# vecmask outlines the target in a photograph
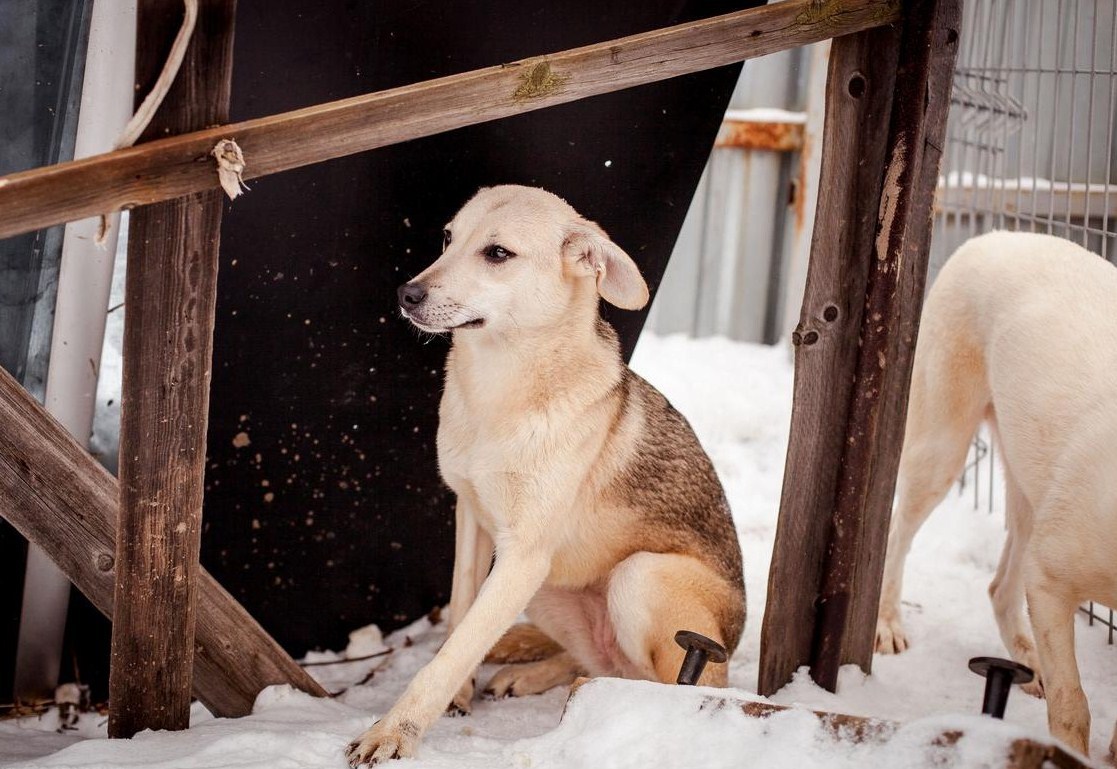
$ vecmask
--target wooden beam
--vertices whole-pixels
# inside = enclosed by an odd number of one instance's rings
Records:
[[[211,150],[220,139],[234,138],[245,154],[249,179],[450,130],[729,64],[894,22],[900,18],[899,0],[787,0],[777,3],[614,40],[262,118],[176,136],[129,149],[0,178],[0,238],[80,218],[161,201],[218,187]]]
[[[810,663],[816,607],[850,400],[870,251],[875,233],[886,151],[881,138],[887,134],[899,47],[899,30],[883,28],[835,40],[830,55],[817,208],[801,319],[792,337],[795,345],[794,401],[777,532],[769,574],[768,597],[762,628],[758,692],[766,697],[781,688],[799,667]]]
[[[210,380],[222,199],[220,191],[210,190],[136,209],[131,216],[126,281],[119,471],[120,504],[116,546],[116,577],[109,690],[109,737],[129,737],[144,729],[184,729],[189,725]],[[174,84],[140,140],[199,129],[228,119],[235,0],[200,0],[197,25]],[[184,15],[181,0],[139,0],[137,22],[137,92],[142,98],[158,75]]]
[[[106,616],[112,616],[116,572],[114,551],[119,487],[116,480],[7,373],[0,369],[0,493],[0,512],[24,537],[40,546],[88,599]],[[199,575],[196,645],[193,692],[216,716],[233,717],[249,714],[258,691],[271,684],[289,684],[318,697],[327,693],[279,647],[249,614],[203,569]]]
[[[857,439],[862,454],[847,453],[833,526],[834,553],[849,552],[846,564],[831,563],[822,596],[849,594],[844,616],[835,617],[842,633],[841,650],[824,656],[821,651],[812,664],[819,680],[836,680],[839,664],[856,664],[868,672],[871,667],[885,553],[905,426],[913,360],[926,286],[936,190],[946,132],[964,0],[925,0],[905,25],[897,81],[906,85],[895,93],[885,184],[894,177],[901,189],[894,199],[881,197],[881,237],[877,239],[865,308],[875,322],[863,324],[857,388],[860,397],[854,403],[850,437]]]
[[[803,313],[793,339],[796,346],[795,405],[762,639],[759,691],[768,695],[787,683],[798,666],[808,664],[817,683],[833,691],[840,663],[853,663],[870,670],[885,544],[901,444],[913,352],[926,275],[932,209],[961,17],[961,0],[916,0],[906,5],[902,31],[873,31],[835,42],[831,62],[819,203]]]

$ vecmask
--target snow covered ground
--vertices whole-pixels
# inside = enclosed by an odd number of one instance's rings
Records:
[[[844,668],[837,695],[820,690],[802,675],[772,699],[776,702],[900,720],[910,724],[896,744],[876,751],[833,741],[801,712],[752,722],[733,710],[697,713],[703,691],[635,682],[589,687],[575,698],[560,726],[566,691],[521,699],[477,703],[471,717],[443,719],[431,729],[412,767],[683,767],[831,767],[923,765],[925,754],[910,747],[945,727],[962,725],[973,737],[955,759],[966,766],[986,766],[1013,734],[1046,734],[1045,704],[1015,691],[1003,726],[970,717],[980,709],[983,681],[968,671],[966,661],[975,655],[1004,655],[985,593],[1003,542],[1001,515],[974,511],[972,495],[951,494],[918,537],[908,565],[905,619],[913,645],[904,655],[875,658],[873,676]],[[78,733],[57,734],[55,717],[0,722],[0,765],[26,767],[141,767],[195,769],[281,769],[344,768],[343,747],[387,708],[442,642],[445,627],[422,620],[384,640],[395,650],[385,657],[311,669],[331,691],[345,691],[331,700],[316,700],[281,686],[262,692],[253,715],[239,720],[215,719],[196,704],[190,731],[175,733],[144,733],[128,741],[104,741],[104,717],[84,715]],[[744,553],[750,612],[743,642],[731,662],[730,684],[746,692],[755,691],[760,628],[786,448],[792,380],[789,350],[712,339],[643,336],[633,367],[660,388],[691,421],[718,468],[735,513]],[[1117,646],[1107,646],[1104,632],[1079,620],[1078,657],[1093,716],[1092,753],[1104,756],[1117,716]],[[311,662],[344,658],[343,652],[311,655]],[[349,654],[369,650],[368,639],[357,639]],[[381,666],[366,686],[351,686]]]

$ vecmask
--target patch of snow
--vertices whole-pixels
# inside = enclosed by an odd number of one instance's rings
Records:
[[[750,122],[773,123],[805,124],[807,119],[806,112],[792,111],[776,108],[749,108],[747,109],[728,109],[723,120],[731,122]]]

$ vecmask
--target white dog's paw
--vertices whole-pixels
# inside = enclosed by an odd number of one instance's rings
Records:
[[[390,726],[383,720],[376,723],[347,747],[346,757],[351,768],[365,765],[372,766],[392,759],[414,756],[419,740],[421,730],[415,722],[406,720]]]
[[[1021,690],[1034,697],[1041,699],[1045,699],[1045,693],[1041,676],[1037,673],[1034,679],[1028,683],[1020,685]]]
[[[462,716],[471,714],[472,705],[475,689],[475,678],[470,677],[464,684],[448,706],[446,711],[449,716]]]
[[[909,643],[898,614],[886,614],[882,613],[877,623],[875,646],[876,651],[885,654],[901,653],[909,647]]]
[[[1027,635],[1018,634],[1014,639],[1011,654],[1013,659],[1031,669],[1035,675],[1031,682],[1020,685],[1021,690],[1030,695],[1041,699],[1045,698],[1043,680],[1038,661],[1038,655],[1036,651],[1034,641]]]

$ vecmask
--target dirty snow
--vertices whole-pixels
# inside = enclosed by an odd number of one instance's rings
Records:
[[[523,699],[476,703],[471,717],[441,719],[430,731],[412,767],[741,767],[838,767],[926,765],[929,737],[945,728],[963,727],[969,735],[955,757],[955,766],[990,766],[1013,736],[1046,734],[1044,703],[1016,691],[1003,724],[978,717],[983,682],[965,667],[969,656],[1003,653],[985,592],[1004,537],[1002,516],[974,510],[973,494],[950,495],[917,538],[908,567],[905,619],[913,645],[904,655],[875,658],[872,677],[852,667],[843,669],[837,695],[820,690],[802,675],[772,698],[776,702],[900,720],[907,725],[884,749],[833,741],[808,715],[793,712],[757,722],[730,708],[698,712],[705,690],[637,682],[595,682],[574,697],[562,723],[565,690]],[[348,650],[311,654],[307,661],[318,662],[374,653],[383,643],[395,650],[386,656],[309,669],[338,697],[319,701],[283,686],[261,692],[253,715],[238,720],[216,719],[195,704],[190,731],[175,733],[144,733],[125,741],[104,740],[104,717],[84,715],[76,733],[55,734],[56,716],[0,722],[0,765],[22,767],[236,769],[344,769],[343,746],[386,709],[441,643],[445,629],[424,619],[382,640],[374,629],[355,634]],[[792,379],[789,350],[712,339],[643,336],[633,366],[663,391],[692,423],[717,466],[734,509],[745,557],[750,613],[742,645],[731,661],[731,683],[742,697],[755,690],[760,626],[786,447]],[[1117,646],[1108,646],[1101,628],[1088,628],[1081,616],[1077,632],[1079,660],[1093,716],[1092,752],[1104,756],[1117,714]],[[367,685],[354,685],[377,668]]]

